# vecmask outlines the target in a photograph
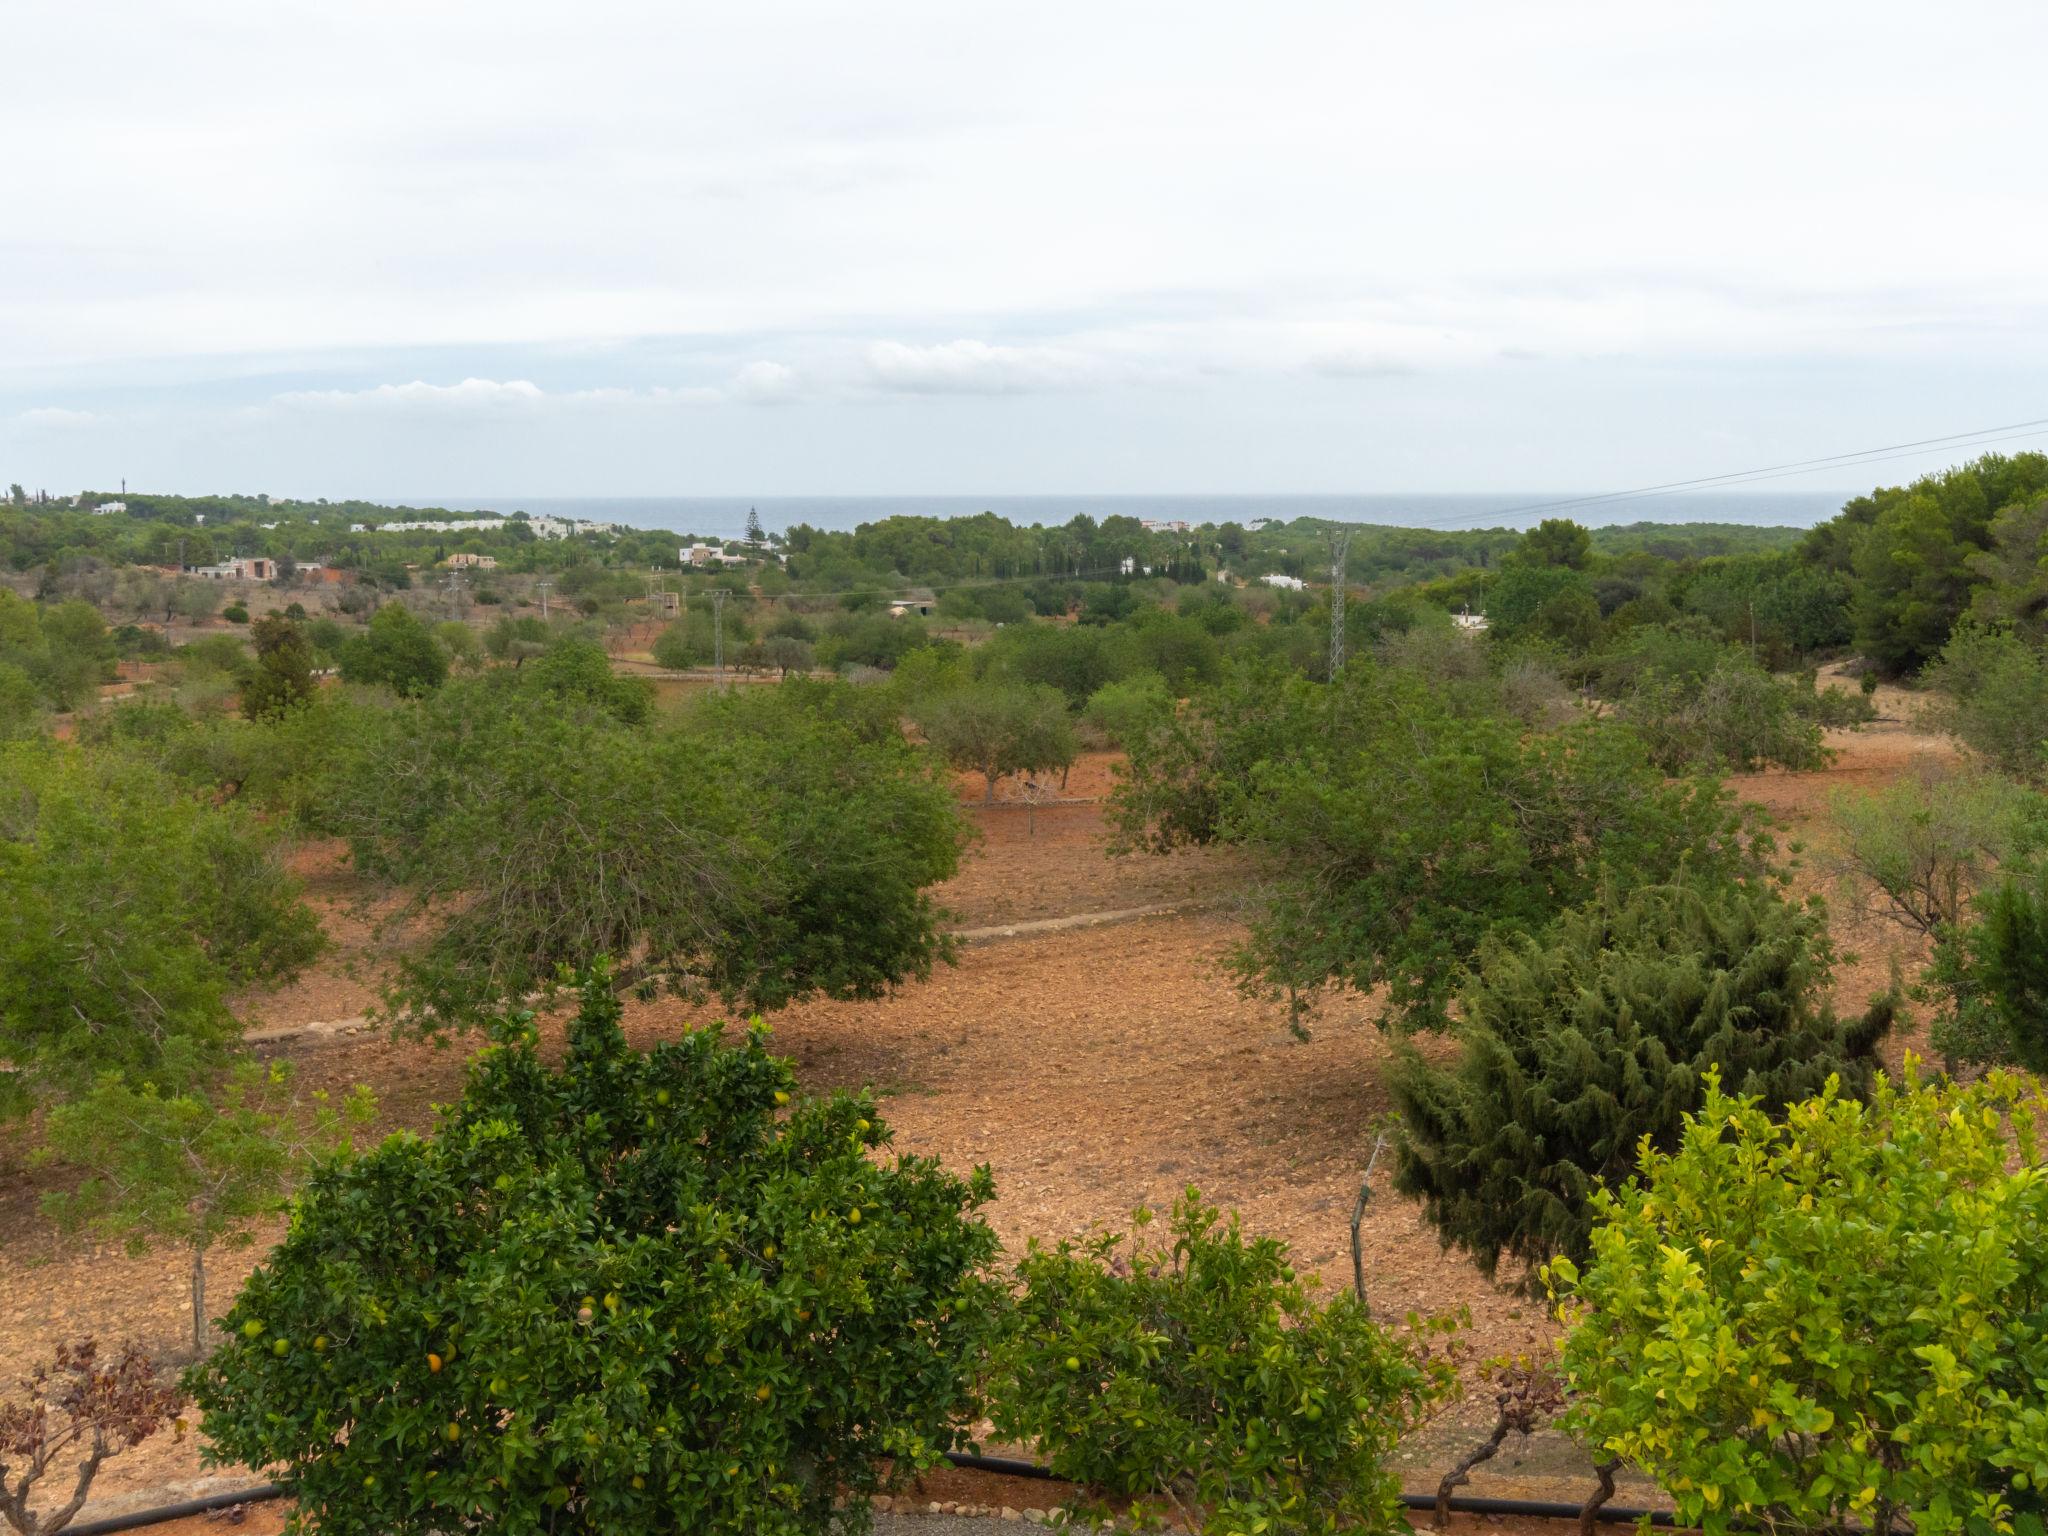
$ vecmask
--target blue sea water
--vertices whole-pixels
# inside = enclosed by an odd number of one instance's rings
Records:
[[[1077,495],[710,497],[495,497],[434,499],[442,507],[563,516],[706,536],[735,537],[744,531],[750,507],[771,532],[800,523],[840,532],[893,515],[951,518],[993,512],[1019,525],[1060,526],[1082,512],[1098,520],[1113,514],[1198,525],[1265,518],[1286,521],[1301,517],[1403,527],[1468,529],[1530,526],[1547,516],[1568,516],[1586,525],[1692,522],[1809,527],[1838,512],[1848,492],[1786,490],[1703,492],[1575,501],[1571,493],[1485,494],[1451,493],[1330,495]]]

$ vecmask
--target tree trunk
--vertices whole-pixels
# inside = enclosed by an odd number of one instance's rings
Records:
[[[998,776],[994,771],[985,770],[986,781],[985,804],[992,804],[994,787]]]
[[[205,1350],[205,1277],[203,1249],[195,1247],[192,1252],[191,1294],[192,1316],[192,1345],[195,1358],[203,1357]]]
[[[1615,1491],[1614,1473],[1620,1464],[1618,1459],[1596,1465],[1595,1471],[1599,1479],[1599,1488],[1589,1496],[1580,1509],[1579,1522],[1580,1536],[1593,1536],[1596,1529],[1598,1512],[1612,1497]]]
[[[1492,1458],[1498,1451],[1510,1427],[1507,1413],[1504,1408],[1489,1437],[1452,1468],[1441,1480],[1437,1493],[1432,1524],[1432,1529],[1441,1530],[1449,1523],[1450,1501],[1456,1488],[1469,1484],[1471,1468]]]

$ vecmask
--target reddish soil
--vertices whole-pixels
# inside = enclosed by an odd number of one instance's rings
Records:
[[[1228,903],[1245,867],[1227,854],[1107,860],[1099,805],[1073,804],[1038,809],[971,809],[983,835],[940,897],[964,928],[1170,903],[1181,909],[1167,916],[971,945],[954,968],[875,1004],[811,1002],[776,1017],[775,1040],[811,1088],[873,1086],[903,1150],[934,1154],[956,1167],[991,1163],[1000,1196],[987,1214],[1009,1246],[1120,1224],[1137,1203],[1165,1207],[1190,1183],[1256,1230],[1287,1240],[1298,1262],[1332,1288],[1350,1284],[1348,1222],[1377,1119],[1389,1107],[1381,1076],[1390,1051],[1365,998],[1333,999],[1305,1044],[1291,1038],[1281,1006],[1241,996],[1219,964],[1242,931]],[[33,1210],[51,1175],[29,1171],[0,1144],[0,1384],[67,1334],[136,1339],[174,1356],[188,1307],[179,1257],[60,1243]],[[1412,1205],[1391,1195],[1382,1158],[1363,1228],[1369,1297],[1381,1317],[1468,1310],[1464,1349],[1472,1360],[1543,1345],[1551,1331],[1541,1306],[1485,1283],[1463,1259],[1442,1252]],[[434,1104],[458,1093],[465,1053],[366,1033],[307,1035],[265,1048],[292,1056],[306,1088],[372,1084],[387,1126],[426,1126]],[[251,1007],[263,1024],[303,1024],[357,1015],[374,1000],[375,969],[353,879],[324,845],[296,855],[337,949],[312,977]],[[1837,787],[1881,784],[1946,745],[1897,720],[1835,738],[1841,755],[1825,773],[1752,775],[1738,784],[1803,838],[1824,842],[1827,793]],[[1577,1499],[1588,1485],[1582,1458],[1554,1437],[1538,1437],[1481,1470],[1470,1491]],[[123,1496],[184,1497],[201,1490],[194,1446],[159,1438],[105,1468],[96,1510]],[[1491,1413],[1476,1395],[1401,1450],[1410,1489],[1425,1492]],[[1861,956],[1839,979],[1844,1007],[1880,988],[1894,939],[1869,920],[1849,917],[1837,931]],[[671,999],[629,1007],[628,1032],[645,1044],[712,1017]],[[265,1230],[253,1248],[213,1256],[211,1294],[223,1307],[275,1231]],[[1067,793],[1092,800],[1109,787],[1109,758],[1098,754],[1075,766]],[[1836,897],[1835,881],[1815,860],[1801,877]],[[962,781],[962,800],[979,801],[981,785]],[[1651,1496],[1640,1485],[1623,1491],[1631,1504]]]

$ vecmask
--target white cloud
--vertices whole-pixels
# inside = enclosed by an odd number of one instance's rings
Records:
[[[18,425],[35,430],[64,431],[79,429],[94,425],[105,419],[97,413],[60,407],[39,407],[22,411],[13,418]]]
[[[498,381],[471,377],[452,385],[434,385],[418,379],[405,384],[386,384],[360,390],[322,390],[285,392],[274,397],[274,403],[287,408],[317,410],[475,413],[530,410],[549,398],[537,385],[527,380]]]
[[[1004,395],[1079,387],[1094,381],[1101,371],[1093,361],[1072,351],[1052,347],[992,345],[978,340],[964,339],[936,345],[914,346],[892,341],[876,342],[866,350],[867,379],[877,388],[908,393]]]
[[[788,366],[769,360],[757,360],[740,369],[733,381],[730,391],[733,397],[754,404],[780,403],[791,399],[801,392],[801,380],[796,371]]]
[[[609,386],[566,391],[549,391],[526,379],[502,381],[472,377],[446,386],[418,380],[354,390],[339,389],[283,392],[272,397],[271,406],[290,410],[417,415],[504,416],[574,408],[633,408],[668,405],[702,406],[729,399],[729,391],[710,387],[656,387],[644,390]],[[751,368],[776,369],[774,364],[756,364],[736,378],[731,395],[771,385],[751,377]]]

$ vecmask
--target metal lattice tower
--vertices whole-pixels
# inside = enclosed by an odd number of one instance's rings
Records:
[[[1333,682],[1345,662],[1345,623],[1346,567],[1351,530],[1340,526],[1331,532],[1331,624],[1329,674]]]

